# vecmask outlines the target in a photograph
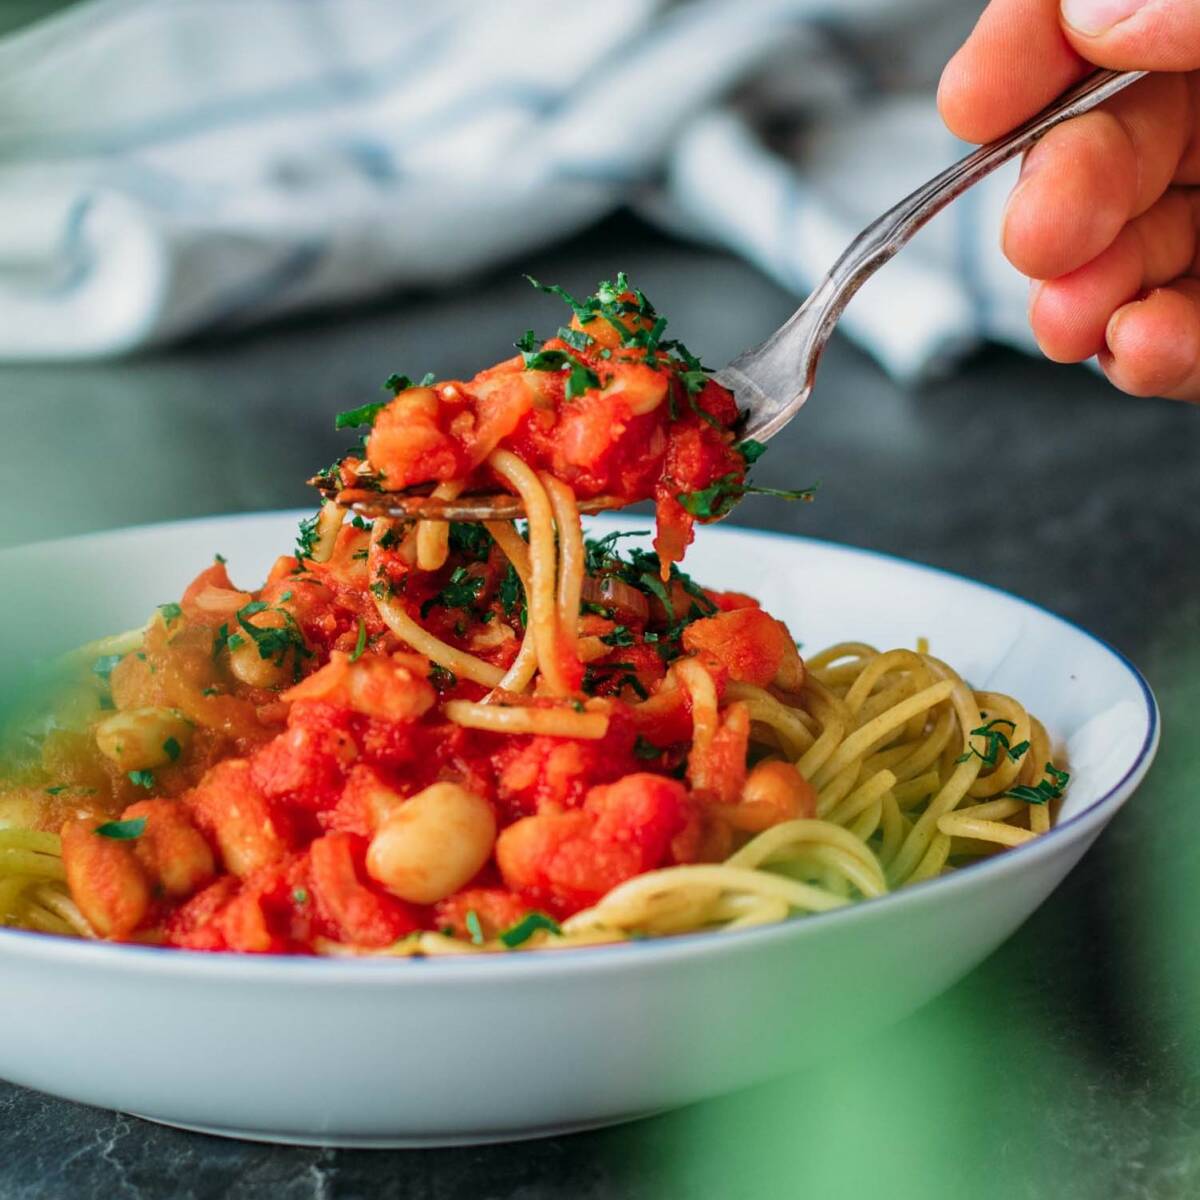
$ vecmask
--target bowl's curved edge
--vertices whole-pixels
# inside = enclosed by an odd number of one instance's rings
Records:
[[[61,939],[34,932],[0,928],[0,954],[13,953],[26,957],[125,964],[160,975],[204,971],[211,977],[228,972],[232,977],[281,973],[291,982],[342,984],[349,978],[390,987],[412,985],[452,972],[496,981],[508,971],[557,973],[612,969],[649,958],[663,962],[705,950],[733,950],[803,935],[804,929],[866,919],[885,904],[893,911],[901,905],[927,902],[931,891],[940,895],[1022,869],[1032,858],[1054,855],[1079,839],[1092,837],[1113,818],[1147,773],[1159,746],[1161,724],[1158,704],[1145,677],[1126,655],[1082,626],[1033,601],[948,570],[917,563],[892,554],[809,537],[729,526],[730,535],[775,543],[800,543],[826,550],[879,559],[990,592],[1072,629],[1117,661],[1138,686],[1145,707],[1146,731],[1140,748],[1120,779],[1085,809],[1038,838],[946,877],[928,880],[878,898],[814,916],[795,918],[778,924],[721,933],[680,934],[669,938],[595,947],[564,948],[547,953],[390,960],[314,959],[295,956],[251,956],[228,953],[196,953],[158,948]],[[60,548],[106,536],[135,536],[149,530],[164,532],[214,524],[293,521],[309,514],[305,509],[160,522],[36,544]],[[0,562],[28,548],[16,547],[0,552]],[[595,519],[602,525],[614,522],[612,516]],[[633,521],[649,529],[643,517]]]

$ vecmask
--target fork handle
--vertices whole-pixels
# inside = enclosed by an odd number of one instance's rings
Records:
[[[830,329],[864,281],[900,250],[920,228],[957,197],[1012,158],[1026,150],[1055,126],[1093,109],[1146,75],[1147,71],[1098,71],[1008,135],[979,147],[908,195],[860,233],[833,266],[818,290],[829,292],[834,300],[828,319]]]
[[[891,258],[938,212],[976,183],[1033,144],[1055,126],[1095,108],[1147,74],[1147,71],[1101,71],[1094,73],[1034,117],[1004,137],[985,144],[916,189],[862,231],[847,248],[801,306],[767,342],[747,355],[770,363],[771,373],[779,383],[787,379],[794,398],[781,407],[775,404],[756,421],[755,437],[764,441],[789,421],[810,393],[819,357],[842,313],[863,283]]]

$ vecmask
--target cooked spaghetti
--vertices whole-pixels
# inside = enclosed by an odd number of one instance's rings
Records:
[[[1049,829],[1066,781],[1043,726],[1013,698],[974,690],[926,648],[884,650],[846,642],[802,661],[790,632],[746,595],[704,589],[677,566],[696,520],[720,516],[747,489],[746,470],[763,448],[736,440],[734,401],[664,329],[645,297],[620,280],[580,303],[560,336],[466,382],[395,382],[396,397],[339,422],[373,426],[363,445],[324,474],[329,499],[257,591],[239,590],[218,559],[142,628],[72,654],[65,698],[13,744],[0,790],[0,922],[20,928],[201,950],[407,956],[564,946],[757,925],[872,898],[1026,842]],[[347,519],[348,490],[432,487],[437,500],[498,488],[520,496],[529,524]],[[585,541],[576,497],[603,495],[625,502],[654,498],[660,523],[653,551],[616,534]]]

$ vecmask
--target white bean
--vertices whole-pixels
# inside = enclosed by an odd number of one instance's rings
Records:
[[[177,710],[160,707],[144,707],[117,711],[99,722],[95,728],[96,743],[100,751],[124,771],[136,771],[154,769],[175,760],[189,746],[192,736],[192,724]]]
[[[387,815],[370,843],[367,856],[367,873],[400,899],[419,904],[433,904],[464,886],[488,860],[497,834],[493,810],[485,800],[455,783],[432,784]]]

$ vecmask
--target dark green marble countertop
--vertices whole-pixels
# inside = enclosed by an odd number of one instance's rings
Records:
[[[1091,373],[988,350],[949,380],[904,393],[845,343],[832,345],[813,402],[760,464],[761,481],[782,486],[825,480],[817,504],[790,507],[751,499],[738,512],[739,523],[810,534],[904,555],[1015,591],[1095,630],[1142,666],[1160,697],[1165,723],[1161,756],[1147,783],[1060,890],[1013,939],[953,990],[906,1021],[800,1076],[631,1126],[533,1143],[417,1152],[369,1152],[265,1147],[167,1130],[130,1117],[84,1108],[0,1083],[0,1198],[423,1198],[860,1197],[1182,1198],[1200,1195],[1200,821],[1200,412],[1163,401],[1124,399]],[[515,331],[557,320],[553,302],[532,295],[514,267],[448,296],[398,298],[369,309],[110,364],[0,367],[0,470],[11,500],[0,543],[204,514],[306,505],[304,477],[341,447],[329,414],[373,395],[391,370],[461,376],[505,353]],[[758,339],[791,310],[791,299],[739,263],[712,252],[659,241],[621,218],[522,268],[577,288],[624,265],[672,319],[672,331],[714,363]]]

